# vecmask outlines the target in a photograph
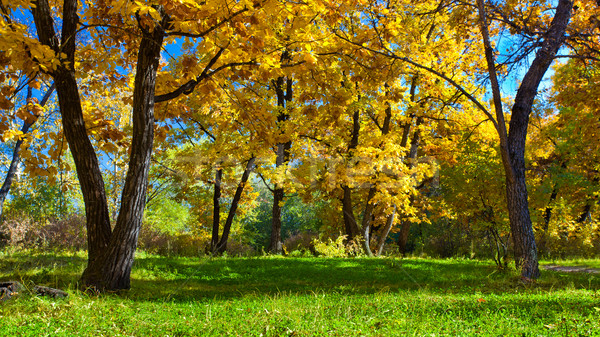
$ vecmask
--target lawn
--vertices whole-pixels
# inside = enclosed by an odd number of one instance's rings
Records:
[[[118,294],[92,295],[76,291],[76,282],[85,265],[85,254],[40,254],[23,252],[0,254],[0,280],[18,280],[30,287],[35,283],[65,289],[71,294],[67,299],[38,298],[25,292],[19,297],[0,304],[0,336],[219,336],[357,336],[452,335],[555,335],[559,336],[600,335],[600,274],[544,272],[541,279],[534,284],[523,284],[514,271],[499,272],[490,261],[380,258],[355,258],[351,259],[262,257],[252,258],[179,258],[138,254],[132,276],[132,290]]]

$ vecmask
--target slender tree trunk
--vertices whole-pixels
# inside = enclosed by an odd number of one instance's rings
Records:
[[[65,59],[61,59],[62,64],[50,73],[55,83],[62,118],[63,130],[74,160],[86,211],[86,222],[88,241],[88,264],[93,263],[96,259],[106,248],[110,239],[111,231],[107,200],[103,181],[97,157],[88,136],[83,116],[77,82],[74,73],[75,38],[77,26],[77,0],[64,0],[61,40],[60,45],[54,27],[50,7],[47,0],[37,0],[32,10],[39,41],[59,54],[67,55]]]
[[[512,110],[511,119],[507,136],[506,131],[499,87],[496,77],[496,69],[493,51],[489,37],[484,0],[478,0],[481,30],[492,88],[497,121],[496,126],[500,139],[502,159],[505,168],[507,204],[515,252],[515,263],[517,268],[521,268],[521,276],[525,279],[534,279],[540,276],[538,264],[537,249],[528,206],[528,198],[525,174],[525,161],[524,156],[528,125],[530,115],[539,84],[563,42],[574,2],[567,0],[559,0],[554,17],[548,30],[544,35],[544,39],[517,92]]]
[[[376,256],[381,256],[382,253],[384,248],[385,242],[394,223],[397,209],[396,204],[395,206],[394,204],[392,213],[389,215],[386,221],[386,224],[382,230],[381,234],[378,238],[378,240],[376,248]]]
[[[420,145],[420,140],[421,140],[419,127],[423,122],[423,116],[418,116],[416,123],[416,129],[411,140],[411,145],[408,158],[408,166],[412,169],[416,164],[417,159],[418,155],[418,149]],[[399,248],[399,252],[405,255],[408,238],[410,232],[411,222],[405,219],[401,223],[401,227],[399,237],[397,242]],[[411,197],[410,200],[410,204],[413,204],[415,198]]]
[[[587,204],[586,204],[583,211],[580,215],[577,220],[577,223],[581,224],[585,222],[587,219],[591,218],[591,211],[592,205],[593,204],[589,203]]]
[[[273,196],[272,219],[272,224],[269,249],[270,253],[279,254],[282,252],[283,245],[281,237],[281,232],[282,224],[281,215],[285,194],[283,186],[275,184]],[[275,83],[275,88],[277,96],[278,106],[283,110],[278,117],[277,121],[279,126],[289,119],[289,113],[285,111],[287,103],[292,100],[292,78],[279,77]],[[276,163],[277,168],[287,164],[289,160],[291,145],[291,141],[282,142],[277,144]],[[285,53],[282,58],[286,58]],[[285,81],[285,90],[284,88]]]
[[[254,169],[255,157],[252,157],[247,163],[240,182],[237,187],[236,191],[229,210],[225,225],[224,224],[223,234],[216,248],[216,252],[220,254],[226,251],[228,239],[233,222],[242,194],[250,175]]]
[[[85,286],[103,290],[130,289],[130,274],[142,220],[146,197],[148,175],[152,151],[154,132],[154,102],[156,77],[164,35],[163,28],[167,19],[161,6],[157,8],[162,17],[162,21],[150,32],[142,28],[142,38],[139,49],[133,96],[133,134],[130,161],[122,194],[121,206],[114,231],[109,245],[102,255],[86,268],[82,277],[82,282]]]
[[[555,184],[552,191],[548,204],[544,212],[542,233],[539,244],[539,249],[541,253],[547,253],[547,248],[548,250],[547,243],[549,226],[553,210],[553,204],[557,197],[558,193],[558,186],[559,185]]]
[[[15,143],[13,151],[12,159],[3,184],[0,190],[0,219],[2,218],[3,212],[3,206],[6,199],[8,195],[17,170],[20,159],[21,149],[24,140],[21,136]],[[39,104],[43,107],[47,102],[54,91],[55,87],[54,82],[47,91],[42,100]],[[35,122],[35,120],[30,122],[24,121],[22,126],[21,131],[23,135],[27,134],[30,128]],[[31,87],[28,87],[27,100],[26,98],[27,104],[31,98],[32,92]]]
[[[343,194],[342,199],[342,210],[344,223],[347,239],[349,241],[353,241],[357,236],[362,235],[354,214],[352,199],[352,190],[347,183],[343,183],[341,186]],[[347,165],[354,165],[353,160],[353,153],[358,145],[360,129],[360,112],[357,108],[353,113],[353,127],[351,133],[351,138],[347,148]]]
[[[211,252],[214,253],[217,251],[217,246],[219,242],[220,220],[220,208],[221,186],[221,182],[223,173],[222,169],[217,169],[215,176],[214,192],[213,197],[213,222],[212,229],[211,248]]]
[[[373,255],[370,245],[371,233],[371,224],[372,216],[375,205],[372,200],[377,192],[377,185],[378,184],[374,183],[370,186],[368,194],[362,222],[361,234],[363,235],[364,239],[363,247],[368,257]],[[392,113],[391,107],[389,103],[385,110],[385,116],[383,124],[380,130],[383,136],[388,135],[390,128]],[[388,228],[387,232],[385,229],[382,234],[386,233],[383,238],[384,243],[390,230]],[[379,246],[377,250],[381,249],[383,248]],[[395,205],[394,208],[395,211]],[[380,239],[381,242],[381,236]]]

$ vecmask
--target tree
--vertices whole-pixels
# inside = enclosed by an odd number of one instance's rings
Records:
[[[109,9],[104,2],[88,9],[87,17],[95,21],[91,25],[112,29],[117,46],[124,40],[127,56],[137,49],[137,57],[132,58],[135,65],[135,75],[132,106],[133,136],[128,170],[123,188],[119,214],[114,229],[111,229],[105,190],[96,154],[87,134],[75,72],[76,36],[80,22],[77,12],[78,1],[68,0],[63,2],[61,42],[55,31],[49,3],[45,0],[39,0],[32,9],[39,41],[54,56],[52,65],[45,67],[56,83],[63,124],[63,128],[74,158],[85,202],[88,234],[89,257],[88,266],[82,276],[82,285],[100,290],[111,290],[126,289],[130,287],[130,272],[146,199],[147,181],[154,136],[154,102],[162,102],[192,91],[201,82],[221,70],[240,64],[239,62],[223,64],[215,70],[209,71],[224,53],[226,47],[211,47],[213,52],[201,74],[164,95],[155,95],[160,56],[164,39],[169,36],[185,36],[201,39],[249,9],[244,6],[231,13],[228,6],[216,6],[217,14],[207,19],[208,26],[199,20],[195,26],[179,24],[189,15],[201,13],[204,9],[190,3],[178,3],[126,6],[117,2]],[[125,22],[126,29],[114,30],[114,22]],[[219,18],[222,12],[225,17]]]
[[[506,180],[507,205],[509,216],[514,247],[515,261],[517,268],[521,268],[521,275],[526,279],[531,279],[539,277],[539,272],[537,250],[529,209],[527,189],[525,174],[525,148],[528,126],[534,100],[541,81],[563,42],[573,7],[573,1],[559,0],[553,20],[544,32],[544,38],[536,55],[522,80],[514,100],[508,132],[507,133],[500,89],[497,79],[496,63],[489,35],[485,5],[484,0],[478,0],[480,26],[491,83],[496,119],[488,113],[490,119],[494,124],[499,135],[501,154]]]
[[[0,219],[2,216],[4,203],[9,192],[13,181],[18,168],[19,162],[21,158],[21,152],[25,137],[31,127],[37,120],[41,112],[39,109],[44,107],[52,94],[54,90],[54,85],[51,85],[39,104],[35,104],[32,98],[32,92],[31,87],[28,87],[27,100],[26,98],[27,105],[22,108],[21,114],[24,118],[22,127],[20,131],[21,133],[15,143],[12,154],[12,158],[3,183],[0,189]]]

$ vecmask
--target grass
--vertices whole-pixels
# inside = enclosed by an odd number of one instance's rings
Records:
[[[547,272],[534,284],[524,285],[515,272],[499,272],[487,261],[382,258],[378,259],[358,258],[351,259],[262,257],[258,258],[172,258],[139,254],[134,266],[131,290],[123,293],[94,296],[76,291],[76,282],[85,265],[85,256],[81,254],[35,254],[30,252],[0,254],[0,280],[19,280],[29,287],[34,283],[66,289],[71,295],[64,301],[25,295],[0,304],[0,335],[15,336],[332,336],[477,335],[573,336],[600,335],[600,275]]]

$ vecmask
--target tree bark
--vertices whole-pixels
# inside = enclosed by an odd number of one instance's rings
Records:
[[[343,194],[342,199],[342,212],[346,235],[348,241],[352,241],[356,239],[357,236],[361,235],[361,231],[354,215],[352,199],[352,189],[348,183],[343,183],[341,186]],[[357,108],[353,113],[353,125],[351,133],[351,138],[348,144],[347,151],[347,165],[353,165],[353,153],[358,145],[360,129],[360,112]]]
[[[281,185],[275,184],[273,195],[272,220],[272,224],[269,248],[268,249],[271,253],[278,254],[282,252],[283,245],[281,237],[281,230],[282,226],[281,213],[285,195],[284,189]],[[287,103],[292,100],[292,78],[279,77],[275,83],[275,88],[277,97],[278,105],[282,110],[277,119],[278,126],[289,119],[289,113],[285,111]],[[276,163],[277,168],[287,164],[290,155],[291,145],[291,141],[282,142],[277,144]],[[286,58],[285,53],[282,58]],[[285,81],[285,90],[284,88]]]
[[[376,247],[376,256],[381,256],[382,253],[384,248],[385,242],[387,238],[395,220],[396,212],[397,208],[396,205],[393,205],[393,210],[391,214],[387,217],[386,224],[382,230],[381,234],[378,238],[377,246]]]
[[[539,84],[563,42],[574,2],[567,0],[559,0],[554,17],[540,47],[517,92],[512,110],[511,118],[507,137],[506,135],[504,119],[501,103],[499,87],[496,78],[495,62],[493,52],[489,38],[484,4],[484,0],[478,0],[481,30],[490,77],[492,84],[496,114],[498,120],[496,125],[500,140],[502,159],[505,168],[507,204],[514,246],[515,262],[517,268],[521,268],[521,276],[525,279],[533,279],[540,276],[536,244],[528,206],[528,197],[525,176],[525,161],[524,156],[528,125],[530,115]]]
[[[219,242],[214,251],[220,255],[226,251],[228,239],[230,232],[231,227],[244,189],[251,173],[254,169],[255,157],[252,157],[247,163],[240,182],[238,185],[228,213],[228,217],[227,218],[224,226],[223,233]]]
[[[74,160],[86,211],[86,223],[88,239],[88,264],[93,263],[96,259],[106,248],[111,236],[111,230],[109,214],[104,184],[97,157],[87,133],[82,111],[78,87],[73,68],[74,63],[76,29],[78,20],[77,13],[77,0],[64,0],[61,40],[60,45],[56,35],[49,5],[47,0],[37,0],[32,10],[39,41],[53,50],[58,55],[63,52],[66,57],[56,69],[50,72],[55,84],[62,118],[63,130]]]
[[[115,228],[108,247],[99,258],[87,267],[82,276],[82,282],[85,286],[101,290],[130,289],[130,275],[139,232],[142,220],[146,197],[148,175],[152,151],[154,132],[154,104],[156,76],[160,58],[160,54],[165,34],[163,28],[168,18],[163,12],[162,7],[156,7],[162,17],[162,22],[157,24],[151,32],[142,27],[142,38],[139,48],[134,85],[132,118],[133,122],[133,134],[130,161],[122,194],[121,205]]]
[[[223,171],[222,169],[217,169],[215,176],[214,190],[213,199],[213,222],[212,229],[211,248],[211,252],[214,253],[217,251],[217,246],[219,242],[220,222],[220,207],[221,187],[221,183]]]
[[[20,137],[15,143],[13,151],[12,159],[3,184],[0,190],[0,219],[2,219],[3,213],[3,206],[7,196],[8,196],[15,175],[18,168],[18,165],[20,160],[21,148],[24,141],[23,137]],[[54,91],[55,87],[54,82],[47,91],[39,105],[43,107],[47,102]],[[24,120],[21,130],[22,134],[24,135],[28,133],[30,128],[35,122],[35,120],[30,123]],[[26,101],[28,103],[32,96],[31,87],[29,87]]]
[[[543,219],[544,221],[541,235],[539,245],[539,249],[542,254],[547,253],[547,248],[548,250],[547,243],[549,226],[553,210],[553,204],[557,197],[558,193],[558,184],[555,184],[552,191],[548,204],[545,209]]]

